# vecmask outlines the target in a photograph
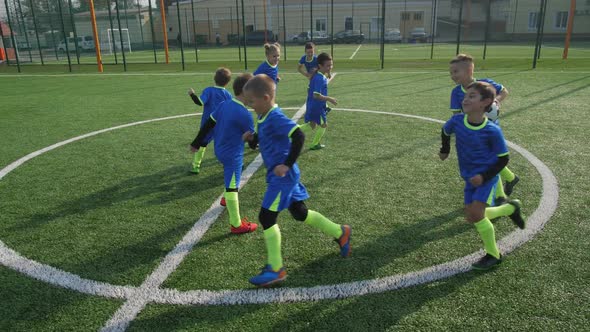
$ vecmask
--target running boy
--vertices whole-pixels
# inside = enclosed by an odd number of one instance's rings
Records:
[[[202,113],[200,128],[202,129],[212,113],[222,102],[232,99],[232,95],[225,88],[231,79],[231,72],[229,69],[221,67],[216,70],[214,78],[215,86],[205,88],[199,97],[192,88],[189,89],[188,94],[196,105],[203,106],[203,115]],[[202,141],[204,144],[194,156],[192,166],[191,173],[199,175],[201,163],[203,159],[206,147],[213,138],[213,133],[209,133]]]
[[[305,55],[302,56],[298,64],[298,71],[304,76],[310,80],[314,75],[317,70],[318,66],[317,57],[315,54],[315,44],[312,42],[307,42],[305,45]]]
[[[485,207],[494,203],[495,192],[499,179],[498,173],[506,166],[509,160],[508,151],[501,129],[490,121],[485,115],[493,103],[495,96],[495,88],[487,82],[474,82],[467,86],[465,98],[462,103],[463,114],[455,114],[446,122],[442,129],[442,145],[439,155],[442,161],[448,157],[450,150],[450,135],[454,133],[456,137],[456,146],[460,172],[465,182],[464,194],[465,216],[467,222],[473,223],[483,241],[486,255],[473,265],[473,269],[486,270],[501,263],[502,257],[496,244],[494,227],[490,220],[503,216],[509,216],[520,229],[524,229],[525,222],[521,212],[521,205],[519,200],[509,200],[507,204],[496,207]]]
[[[206,139],[213,130],[214,147],[217,159],[223,164],[225,189],[224,197],[229,216],[231,233],[238,234],[253,232],[257,229],[257,224],[248,222],[246,218],[241,219],[239,209],[238,192],[243,164],[244,144],[242,140],[242,134],[253,131],[253,119],[244,105],[243,87],[253,75],[247,73],[241,75],[234,80],[233,87],[235,98],[222,103],[209,117],[191,144],[191,150],[195,153],[206,146]]]
[[[265,50],[266,61],[260,64],[259,66],[253,74],[253,75],[264,74],[268,76],[277,84],[279,83],[280,79],[278,72],[280,71],[278,66],[280,58],[281,51],[281,47],[279,43],[275,43],[271,44],[267,42],[264,46]]]
[[[327,102],[337,105],[337,99],[328,96],[328,77],[330,77],[333,64],[332,58],[326,53],[322,53],[317,57],[318,65],[318,69],[311,79],[309,84],[308,93],[306,104],[306,111],[304,119],[305,123],[302,127],[310,127],[313,131],[319,124],[319,126],[310,147],[311,150],[318,150],[326,147],[320,143],[327,127]]]
[[[476,81],[486,82],[490,84],[495,88],[496,96],[494,102],[498,108],[498,113],[501,102],[507,98],[508,92],[504,86],[489,79],[474,79],[474,63],[473,59],[470,55],[460,54],[450,61],[450,74],[453,81],[457,84],[451,93],[450,109],[454,114],[462,112],[462,102],[465,95],[465,90],[468,85]],[[515,185],[518,183],[519,179],[509,168],[504,168],[500,173],[501,179],[506,181],[505,189],[500,181],[497,192],[498,203],[505,201],[507,196],[511,194]],[[497,116],[489,112],[485,115],[496,124],[500,125]]]
[[[295,122],[285,116],[279,107],[275,103],[275,86],[271,78],[265,75],[257,75],[246,84],[244,91],[248,103],[255,111],[259,117],[257,134],[251,132],[244,134],[243,138],[253,149],[258,143],[267,171],[266,180],[267,186],[259,216],[259,220],[264,230],[264,235],[267,251],[267,263],[260,274],[251,278],[250,282],[255,285],[265,287],[283,281],[287,275],[283,262],[281,252],[281,235],[277,221],[278,213],[287,208],[295,219],[319,229],[336,240],[340,247],[340,255],[347,258],[351,252],[350,240],[351,234],[351,227],[347,225],[337,225],[319,213],[308,209],[304,201],[309,197],[305,187],[300,182],[300,173],[296,160],[300,153],[304,142],[304,135]]]

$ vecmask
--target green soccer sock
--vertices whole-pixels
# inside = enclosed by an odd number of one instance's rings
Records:
[[[503,180],[499,179],[497,184],[496,187],[496,198],[501,197],[507,197],[504,190],[502,181]]]
[[[201,165],[202,160],[204,156],[206,149],[206,147],[202,146],[194,155],[194,159],[192,164],[193,170],[199,170]]]
[[[231,226],[238,228],[241,224],[241,219],[239,209],[238,192],[225,192],[224,195],[226,202],[226,207],[229,215],[229,219]]]
[[[511,204],[502,204],[504,205],[493,207],[487,207],[485,210],[485,217],[490,220],[498,218],[504,216],[508,216],[512,214],[515,210],[515,207]]]
[[[304,123],[300,125],[299,126],[300,130],[303,131],[314,130],[311,127],[311,126],[309,122],[305,122],[307,123]]]
[[[499,172],[501,179],[502,179],[508,182],[512,182],[515,178],[515,174],[507,167],[505,167]]]
[[[491,255],[498,259],[500,258],[500,254],[496,244],[494,227],[488,218],[485,218],[480,221],[474,224],[484,244],[484,249],[486,253]]]
[[[280,230],[277,224],[265,230],[264,231],[264,237],[266,245],[268,257],[268,262],[271,266],[274,271],[278,271],[283,265],[282,257],[281,252],[281,235]]]
[[[331,221],[321,214],[312,210],[308,210],[308,215],[305,221],[305,223],[319,229],[324,233],[329,235],[337,239],[342,235],[342,230],[340,225],[335,223]]]
[[[326,130],[326,128],[318,126],[317,131],[312,142],[312,146],[314,146],[320,144],[321,139],[323,136]]]

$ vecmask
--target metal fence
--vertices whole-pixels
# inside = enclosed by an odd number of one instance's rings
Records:
[[[209,0],[164,1],[148,0],[94,0],[96,31],[95,36],[89,0],[0,0],[0,61],[9,66],[21,67],[43,65],[67,65],[70,71],[78,65],[96,65],[98,60],[107,65],[122,65],[126,71],[128,64],[162,63],[169,62],[183,64],[211,61],[237,61],[249,65],[246,61],[250,48],[260,46],[266,41],[279,41],[283,46],[283,59],[297,59],[303,52],[302,43],[313,40],[319,47],[334,53],[334,44],[368,45],[361,58],[385,62],[398,56],[419,59],[447,58],[462,51],[478,52],[480,57],[527,57],[538,60],[544,46],[554,50],[542,53],[544,57],[561,58],[567,40],[571,37],[572,47],[580,51],[569,56],[590,57],[590,0],[395,0],[323,0],[292,1],[282,0]],[[97,57],[96,39],[102,56]],[[261,54],[259,47],[255,54]]]

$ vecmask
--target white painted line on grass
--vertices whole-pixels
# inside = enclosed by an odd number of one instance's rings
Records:
[[[160,303],[210,305],[306,301],[338,298],[375,293],[402,288],[445,278],[471,269],[470,264],[482,255],[482,251],[476,252],[464,257],[415,272],[362,281],[313,287],[216,291],[198,290],[183,292],[173,289],[162,289],[158,287],[183,259],[204,233],[207,223],[213,223],[212,216],[223,209],[215,201],[206,214],[195,224],[191,230],[181,241],[164,259],[162,263],[144,282],[141,287],[127,286],[118,286],[86,279],[64,271],[23,257],[0,241],[0,263],[34,278],[59,286],[88,294],[128,300],[119,310],[104,328],[109,331],[123,330],[148,302]],[[509,146],[525,157],[537,170],[543,179],[543,190],[540,204],[529,218],[525,230],[515,230],[497,242],[503,253],[507,254],[529,240],[544,227],[557,208],[558,196],[558,186],[556,178],[545,164],[525,149],[508,141]],[[400,116],[439,123],[444,121],[424,117],[399,113],[338,108],[333,110]],[[140,124],[196,115],[188,114],[178,116],[142,121],[93,132],[96,134]],[[20,165],[31,158],[23,157],[0,171],[0,179],[16,167],[6,170],[18,161]],[[37,156],[52,149],[46,148],[40,153],[35,152],[26,156]],[[87,134],[67,141],[71,142],[94,135]],[[248,166],[245,172],[252,172],[254,162]],[[68,143],[52,145],[53,149]]]
[[[359,45],[355,51],[354,52],[349,59],[352,60],[359,50],[361,48],[362,44],[359,44]]]

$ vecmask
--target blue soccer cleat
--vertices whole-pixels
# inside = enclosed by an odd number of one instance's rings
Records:
[[[334,240],[338,243],[338,244],[340,248],[340,253],[342,257],[349,257],[351,253],[350,236],[351,238],[352,231],[350,226],[348,225],[342,225],[341,228],[343,232],[339,239]]]
[[[252,277],[249,281],[254,285],[258,287],[268,287],[275,284],[279,283],[286,279],[287,275],[286,271],[284,267],[281,268],[277,271],[272,270],[271,264],[268,264],[262,269],[261,273],[256,276]]]

